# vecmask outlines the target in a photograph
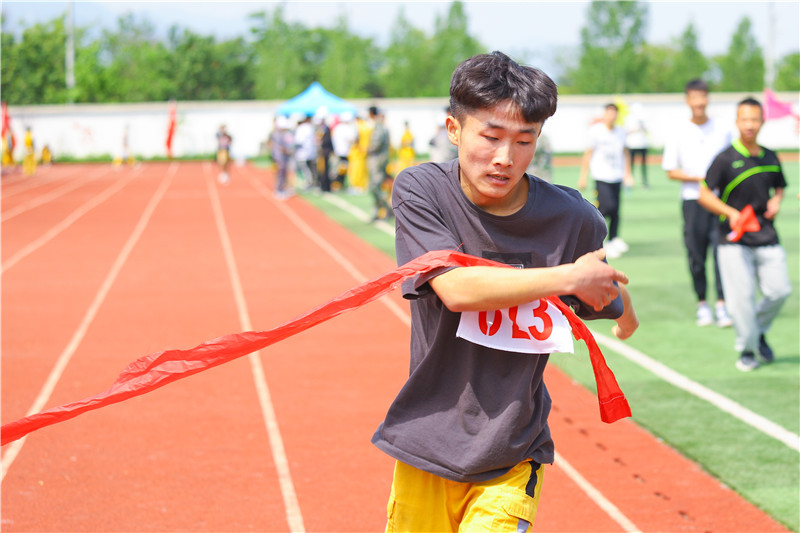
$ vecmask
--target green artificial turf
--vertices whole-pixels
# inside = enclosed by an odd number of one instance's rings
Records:
[[[611,263],[630,277],[629,289],[640,321],[640,328],[626,344],[700,384],[728,398],[797,435],[800,431],[800,285],[800,222],[797,193],[800,189],[800,164],[787,162],[783,167],[789,184],[776,225],[787,256],[793,292],[767,337],[776,355],[776,361],[747,374],[735,369],[734,329],[695,326],[695,303],[682,241],[682,222],[678,184],[667,179],[659,166],[649,166],[650,189],[638,186],[623,194],[620,236],[630,245],[630,251]],[[800,453],[712,405],[670,384],[606,347],[602,349],[630,403],[636,421],[792,530],[800,531]],[[349,215],[325,200],[324,196],[305,195],[306,199],[389,256],[394,254],[392,236]],[[556,355],[550,360],[592,391],[594,379],[583,344],[576,344],[576,355]],[[579,167],[556,167],[554,182],[575,187]],[[371,212],[371,199],[366,195],[338,195],[365,212]],[[590,323],[595,330],[610,337],[612,322]],[[709,280],[714,280],[709,260]]]

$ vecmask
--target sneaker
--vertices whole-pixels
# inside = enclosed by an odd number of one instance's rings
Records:
[[[753,353],[754,352],[746,351],[741,354],[740,359],[736,361],[736,366],[740,371],[747,372],[757,369],[760,366]]]
[[[763,334],[760,337],[759,342],[758,355],[761,360],[765,363],[770,363],[774,361],[774,354],[771,348],[767,343]]]
[[[605,242],[604,248],[606,253],[606,259],[615,259],[620,258],[622,254],[615,245],[613,241],[614,240]]]
[[[625,253],[629,251],[629,247],[620,237],[616,237],[610,241],[619,253]]]
[[[733,323],[727,312],[724,302],[717,302],[715,306],[716,323],[718,327],[723,328],[731,327]]]
[[[707,326],[713,324],[713,317],[711,309],[707,303],[703,302],[698,305],[696,315],[696,325],[702,327]]]

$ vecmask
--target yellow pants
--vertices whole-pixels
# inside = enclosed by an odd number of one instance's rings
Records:
[[[395,466],[394,478],[387,513],[388,518],[386,532],[505,532],[520,533],[532,530],[538,507],[543,477],[543,466],[528,461],[518,464],[503,476],[485,482],[467,483],[454,482],[420,470],[398,461]]]

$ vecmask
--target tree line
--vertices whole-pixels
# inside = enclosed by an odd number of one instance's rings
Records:
[[[89,39],[89,28],[75,28],[74,88],[67,89],[65,59],[67,35],[66,14],[45,23],[33,25],[16,34],[3,26],[0,47],[0,88],[3,100],[13,105],[42,104],[142,102],[150,101],[257,100],[287,99],[299,93],[315,80],[343,98],[398,97],[439,97],[448,95],[450,75],[457,64],[471,55],[490,51],[468,31],[468,20],[462,1],[455,0],[443,16],[437,16],[432,35],[412,26],[400,8],[387,43],[383,48],[371,38],[360,36],[349,27],[346,17],[340,16],[330,28],[310,28],[301,23],[288,21],[281,6],[249,15],[249,35],[223,40],[173,25],[165,38],[158,39],[152,22],[129,14],[118,18],[116,29],[103,29],[99,37]],[[647,2],[627,1],[594,1],[587,5],[587,21],[581,32],[580,48],[573,58],[559,58],[565,70],[557,75],[562,94],[603,94],[681,92],[687,79],[702,77],[718,91],[761,91],[764,87],[765,62],[748,18],[743,18],[732,36],[727,54],[708,58],[698,49],[699,31],[690,23],[670,45],[652,45],[645,41],[649,15]],[[800,91],[800,54],[792,53],[777,61],[774,89]]]

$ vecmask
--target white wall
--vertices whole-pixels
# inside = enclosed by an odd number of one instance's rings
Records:
[[[22,157],[25,127],[31,127],[38,152],[45,144],[49,145],[55,156],[66,155],[81,157],[96,155],[120,155],[125,126],[129,127],[129,142],[132,153],[141,157],[152,157],[166,154],[165,144],[168,121],[169,104],[165,103],[43,106],[9,106],[11,125],[17,140],[17,156]],[[283,101],[238,101],[234,102],[179,102],[177,127],[173,143],[173,155],[178,156],[214,153],[216,146],[215,134],[220,124],[225,124],[233,139],[232,151],[235,158],[256,156],[271,129],[276,108]],[[445,116],[446,98],[422,98],[418,99],[350,100],[364,112],[372,104],[384,110],[392,144],[398,145],[406,120],[414,133],[416,152],[427,152],[430,139]],[[549,137],[555,152],[583,152],[585,145],[587,126],[592,118],[600,115],[605,104],[615,100],[614,96],[562,96],[555,116],[546,123],[544,131]],[[652,148],[660,149],[675,124],[688,119],[689,114],[682,94],[642,95],[625,95],[626,104],[642,103]],[[798,123],[793,117],[766,122],[759,138],[761,144],[774,149],[799,149]],[[708,114],[733,126],[736,103],[749,94],[742,93],[712,93]],[[782,93],[777,96],[783,101],[798,102],[798,93]]]

